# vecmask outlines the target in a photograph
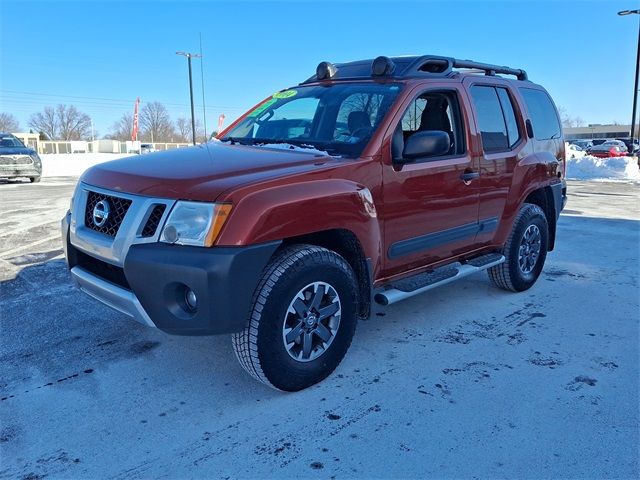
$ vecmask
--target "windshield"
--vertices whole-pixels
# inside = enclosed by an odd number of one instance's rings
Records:
[[[350,83],[323,86],[312,86],[300,87],[278,92],[249,112],[247,116],[220,140],[253,145],[288,144],[294,147],[313,148],[334,155],[349,157],[358,157],[381,122],[400,90],[400,84]]]
[[[24,144],[18,139],[14,136],[12,135],[8,135],[4,134],[6,135],[0,135],[0,148],[23,147],[24,147]]]

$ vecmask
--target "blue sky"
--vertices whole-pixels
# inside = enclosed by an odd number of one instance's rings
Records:
[[[30,115],[48,105],[71,103],[91,116],[100,135],[106,134],[115,120],[132,109],[134,100],[165,102],[173,118],[189,116],[186,58],[175,55],[178,50],[198,52],[201,31],[204,56],[205,96],[209,131],[220,113],[226,113],[228,122],[274,91],[298,83],[313,74],[319,60],[338,62],[385,55],[433,53],[525,68],[534,82],[541,83],[570,115],[582,117],[587,123],[630,122],[636,45],[640,15],[617,17],[616,11],[638,7],[638,0],[562,1],[460,1],[384,2],[380,1],[198,2],[158,1],[154,2],[2,1],[0,5],[0,110],[15,114],[25,130]],[[194,60],[194,87],[197,106],[202,104],[200,65]]]

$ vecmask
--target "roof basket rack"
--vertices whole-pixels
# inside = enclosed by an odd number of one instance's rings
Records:
[[[521,69],[447,57],[432,55],[425,55],[421,56],[393,57],[380,56],[372,60],[363,60],[338,64],[333,64],[329,62],[320,62],[315,74],[301,84],[320,81],[369,78],[374,77],[381,78],[425,77],[437,77],[450,76],[457,72],[453,69],[463,69],[470,70],[470,73],[483,73],[490,76],[502,74],[515,76],[519,80],[528,80],[527,73]]]

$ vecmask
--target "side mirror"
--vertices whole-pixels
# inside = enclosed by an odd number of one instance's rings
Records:
[[[405,164],[421,157],[441,156],[449,152],[451,144],[450,138],[448,133],[440,130],[427,130],[423,131],[419,131],[411,135],[405,142],[402,156]]]

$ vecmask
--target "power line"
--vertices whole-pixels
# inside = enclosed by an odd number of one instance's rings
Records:
[[[128,107],[135,102],[135,99],[117,99],[98,97],[94,97],[71,95],[54,94],[37,92],[31,92],[8,90],[0,89],[0,92],[5,92],[10,94],[29,95],[42,96],[58,98],[83,99],[86,100],[96,100],[124,104]],[[165,102],[158,100],[156,100],[165,105],[189,107],[189,104],[169,102]],[[210,108],[229,109],[242,109],[239,107],[225,106],[219,105],[210,105]],[[203,105],[197,105],[200,107]]]

